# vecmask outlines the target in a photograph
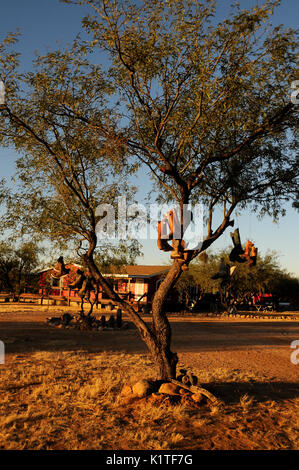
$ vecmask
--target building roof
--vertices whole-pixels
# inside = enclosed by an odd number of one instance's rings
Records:
[[[45,273],[43,272],[51,271],[55,269],[55,266],[50,266],[52,267],[48,267],[41,270],[38,270],[32,273],[38,274]],[[66,263],[65,266],[68,267],[72,266],[73,267],[82,268],[82,265],[81,265],[74,263]]]
[[[118,277],[129,278],[133,277],[138,278],[149,278],[163,274],[167,272],[170,268],[170,266],[164,265],[126,265],[119,267],[111,267],[111,273],[102,273],[104,277]],[[73,266],[75,267],[82,268],[82,266],[75,264],[66,264],[67,267]],[[41,273],[52,270],[55,267],[50,267],[45,269],[40,272]]]
[[[149,278],[166,273],[169,270],[170,266],[162,265],[125,265],[120,268],[114,270],[114,273],[108,273],[102,275],[108,277],[118,276],[123,277]]]

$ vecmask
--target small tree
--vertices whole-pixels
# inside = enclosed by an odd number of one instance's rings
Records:
[[[14,248],[7,242],[0,242],[0,290],[9,291],[18,294],[28,287],[35,287],[34,283],[33,272],[38,266],[40,262],[40,255],[42,251],[34,242],[25,242]]]
[[[278,1],[270,0],[250,11],[243,10],[236,4],[230,18],[217,23],[215,19],[215,2],[192,0],[145,0],[137,5],[130,1],[102,0],[85,0],[74,2],[67,0],[67,3],[89,4],[95,15],[84,18],[83,25],[93,37],[90,44],[83,44],[84,50],[106,52],[111,66],[105,75],[95,66],[79,62],[78,45],[67,55],[60,52],[38,59],[38,64],[44,68],[40,73],[26,75],[25,82],[33,88],[26,100],[12,88],[9,103],[3,109],[4,129],[3,136],[27,154],[19,161],[19,168],[28,170],[29,158],[36,178],[47,182],[52,199],[45,199],[39,230],[50,235],[72,238],[82,233],[88,245],[83,257],[93,277],[113,300],[129,314],[147,345],[157,366],[161,379],[175,377],[178,357],[171,349],[171,329],[164,306],[167,295],[189,262],[214,243],[232,223],[231,218],[236,207],[242,209],[251,204],[254,209],[277,216],[284,211],[283,202],[294,197],[297,190],[298,167],[295,156],[296,139],[295,134],[294,104],[290,100],[290,82],[295,79],[295,32],[281,27],[269,27],[269,18]],[[102,275],[93,257],[97,245],[95,207],[103,194],[96,190],[99,179],[93,180],[88,170],[97,166],[97,175],[107,175],[107,164],[116,173],[124,157],[149,169],[157,184],[159,199],[178,203],[182,216],[184,203],[202,201],[208,209],[207,232],[201,248],[192,252],[187,260],[175,260],[156,293],[152,304],[153,324],[148,326],[127,302],[121,299]],[[28,198],[32,175],[23,171],[22,178],[29,202],[41,198],[41,188]],[[215,207],[224,206],[223,218],[217,227],[213,218]],[[61,218],[54,217],[62,203],[66,211]]]
[[[218,291],[220,295],[221,303],[226,310],[233,304],[247,303],[252,300],[253,295],[259,293],[271,293],[280,296],[279,292],[285,278],[289,279],[290,283],[288,283],[289,289],[289,293],[291,285],[295,294],[296,279],[282,270],[279,265],[278,256],[275,252],[269,252],[264,256],[258,255],[257,265],[249,267],[247,263],[232,263],[229,259],[230,250],[226,250],[218,253],[217,255],[211,256],[205,267],[196,262],[196,280],[203,291],[206,287],[206,292]],[[221,263],[221,258],[230,267],[236,267],[232,275],[226,279],[220,278],[214,281],[212,276],[219,271],[219,267]],[[206,281],[209,277],[209,282]]]

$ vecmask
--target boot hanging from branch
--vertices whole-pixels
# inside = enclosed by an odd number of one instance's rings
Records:
[[[221,261],[219,271],[214,275],[210,278],[214,280],[221,279],[227,279],[225,278],[229,277],[229,265],[226,264],[224,259],[222,256]]]
[[[192,221],[194,224],[193,215],[191,211],[184,212],[184,216],[183,225],[181,222],[176,209],[172,209],[167,213],[165,214],[162,220],[158,222],[158,248],[163,251],[171,251],[170,258],[176,260],[181,264],[182,271],[188,270],[188,265],[192,258],[194,251],[202,246],[199,243],[198,235],[195,230],[192,231],[190,227]],[[172,246],[165,240],[172,240]],[[182,230],[186,239],[185,241],[182,235]],[[187,233],[190,228],[191,232]]]
[[[229,256],[230,261],[239,263],[243,263],[247,262],[250,267],[256,265],[257,255],[258,250],[251,241],[247,240],[244,251],[242,247],[240,237],[239,231],[238,227],[235,231],[230,233],[234,246]]]
[[[57,261],[52,273],[51,274],[52,278],[56,279],[60,279],[61,277],[66,275],[69,274],[70,270],[70,268],[66,268],[64,262],[63,258],[64,257],[60,256]]]
[[[240,237],[239,231],[238,227],[235,231],[230,233],[233,243],[234,246],[229,256],[230,261],[235,262],[243,263],[247,260],[245,259],[240,257],[244,254],[244,251],[242,247]]]

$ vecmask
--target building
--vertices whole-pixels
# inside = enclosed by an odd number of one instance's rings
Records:
[[[103,276],[111,280],[115,291],[122,297],[134,303],[139,303],[143,305],[150,303],[161,281],[171,266],[129,265],[112,269],[110,273],[103,274]],[[70,269],[70,273],[58,279],[51,277],[54,267],[50,267],[39,273],[40,279],[39,294],[45,297],[50,296],[56,296],[65,297],[66,300],[78,302],[80,298],[78,295],[78,289],[70,289],[69,286],[74,280],[78,269],[82,269],[82,266],[75,264],[67,264],[66,267]],[[105,301],[108,297],[100,289],[99,300]]]

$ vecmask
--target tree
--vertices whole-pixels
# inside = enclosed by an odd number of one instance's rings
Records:
[[[176,288],[180,292],[186,307],[192,309],[198,301],[202,300],[205,294],[211,294],[217,285],[210,276],[216,272],[219,264],[217,256],[210,254],[208,255],[204,252],[191,264],[188,271],[182,273],[176,284]]]
[[[161,378],[175,377],[178,357],[171,349],[171,328],[164,307],[165,299],[187,265],[216,241],[233,222],[231,218],[236,207],[243,209],[251,205],[253,209],[276,216],[284,212],[283,201],[294,198],[298,184],[298,167],[295,156],[296,140],[295,108],[289,97],[290,82],[295,79],[295,54],[296,40],[294,31],[269,26],[269,18],[279,0],[270,0],[250,11],[243,10],[236,4],[229,19],[216,22],[214,1],[182,0],[145,0],[135,5],[132,1],[94,0],[70,1],[66,3],[89,4],[94,14],[83,19],[83,25],[93,37],[91,43],[82,45],[81,50],[106,52],[111,66],[104,76],[97,66],[86,65],[85,74],[74,71],[79,68],[78,46],[68,55],[56,53],[37,60],[44,68],[42,73],[27,75],[26,83],[34,87],[27,101],[13,92],[2,112],[8,134],[18,149],[26,150],[39,178],[42,171],[48,182],[49,191],[72,203],[74,221],[80,206],[80,223],[72,224],[64,217],[65,238],[82,232],[88,245],[83,257],[93,277],[113,300],[130,315],[153,356]],[[200,201],[207,206],[207,231],[201,248],[193,251],[187,259],[175,259],[168,273],[156,292],[152,306],[152,326],[148,325],[127,302],[121,299],[102,275],[93,258],[97,243],[95,214],[89,187],[93,182],[84,180],[86,169],[81,164],[82,154],[105,174],[105,165],[120,161],[134,161],[148,168],[156,182],[160,201],[177,202],[182,216],[184,204]],[[80,135],[91,140],[88,150],[70,150]],[[220,204],[224,208],[222,221],[215,228],[214,211]],[[21,178],[27,188],[33,177]],[[58,235],[53,224],[46,233]],[[40,230],[47,224],[44,217]]]
[[[184,292],[186,301],[191,300],[199,302],[199,305],[205,294],[218,293],[221,304],[223,309],[228,310],[231,305],[247,304],[252,301],[253,295],[260,293],[270,293],[276,298],[295,298],[298,294],[299,280],[293,275],[282,269],[279,264],[278,255],[276,252],[268,252],[263,256],[259,254],[255,266],[249,267],[248,263],[244,263],[231,262],[229,258],[231,248],[219,252],[215,254],[210,253],[204,263],[197,258],[191,266],[189,272],[184,272],[176,284],[176,288]],[[235,267],[232,275],[223,283],[223,278],[213,279],[213,277],[219,270],[222,258],[229,268]],[[197,296],[192,296],[192,289],[197,291]]]
[[[33,272],[38,266],[40,262],[40,255],[42,251],[34,242],[24,242],[14,249],[8,242],[0,242],[0,290],[5,291],[13,292],[17,294],[21,293],[23,289],[34,284]]]
[[[201,293],[210,293],[215,290],[219,292],[222,305],[227,310],[233,304],[247,303],[252,300],[253,295],[259,293],[271,293],[278,297],[282,297],[295,295],[298,290],[298,279],[285,271],[280,267],[277,253],[273,252],[268,252],[263,256],[259,253],[256,265],[250,268],[247,263],[242,264],[238,263],[233,263],[229,260],[229,256],[231,249],[227,250],[221,251],[218,254],[210,255],[209,259],[205,265],[197,262],[193,265],[193,271],[194,283],[198,285]],[[229,267],[235,266],[235,270],[226,283],[222,286],[223,279],[212,280],[213,275],[218,272],[222,258]]]

